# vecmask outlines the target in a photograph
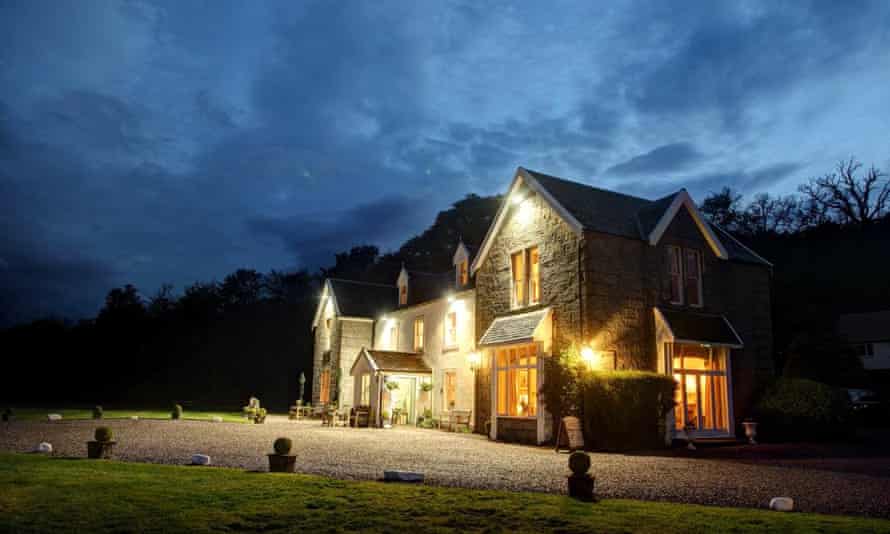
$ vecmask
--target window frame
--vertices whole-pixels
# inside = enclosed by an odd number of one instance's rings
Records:
[[[403,306],[407,305],[408,299],[408,284],[404,284],[399,287],[399,306]]]
[[[399,350],[399,339],[400,321],[396,320],[392,320],[391,324],[389,325],[388,340],[389,344],[391,348],[390,350],[397,351]]]
[[[540,343],[531,343],[498,347],[494,350],[493,366],[495,386],[494,391],[495,416],[501,418],[536,419],[540,412],[538,406],[540,399],[539,384],[542,354]],[[517,399],[512,398],[511,392],[516,388],[510,387],[511,381],[519,378],[522,371],[526,374],[529,401],[527,410],[525,415],[514,413],[512,409],[517,405]],[[511,349],[517,351],[521,349],[526,349],[526,364],[519,364],[520,358],[518,353],[514,364],[509,355]],[[504,388],[506,412],[501,412],[501,388]],[[502,350],[505,354],[505,365],[500,365],[499,354]],[[531,358],[534,358],[534,363],[530,363]]]
[[[424,316],[421,315],[414,318],[413,325],[413,346],[414,352],[423,352],[425,340],[424,336],[425,332]],[[418,329],[418,324],[420,328]]]
[[[683,259],[683,248],[673,245],[667,245],[668,265],[668,274],[670,287],[668,300],[672,305],[684,305],[684,290]],[[674,297],[675,281],[677,290],[676,299]]]
[[[697,249],[685,248],[683,258],[684,256],[683,271],[684,269],[683,284],[683,291],[685,300],[690,307],[700,308],[704,306],[702,276],[702,270],[703,264],[701,251]],[[691,280],[695,280],[698,302],[692,303],[688,297],[688,287]],[[697,275],[695,279],[690,276],[688,267],[689,263],[690,255],[694,255],[695,259]]]
[[[460,261],[457,267],[457,286],[462,287],[468,285],[469,281],[469,271],[468,260],[464,260]]]
[[[442,373],[442,410],[452,410],[450,403],[453,402],[456,408],[457,394],[457,383],[458,377],[456,369],[445,369]],[[449,400],[449,388],[453,397]]]
[[[541,248],[539,243],[511,251],[509,255],[510,278],[511,282],[510,289],[511,309],[519,309],[540,304],[542,291],[541,282]],[[521,269],[521,278],[517,281],[517,271],[515,258],[519,258],[522,262]],[[537,255],[536,270],[533,279],[532,258],[532,250]],[[537,295],[533,296],[533,288],[537,288]],[[517,292],[522,292],[521,296],[517,296]]]
[[[360,406],[370,406],[370,391],[371,377],[370,373],[363,373],[361,376]]]
[[[459,324],[457,310],[448,310],[445,315],[443,322],[443,350],[453,350],[459,348]],[[451,315],[454,317],[453,324],[453,330],[454,340],[449,340],[449,324]]]

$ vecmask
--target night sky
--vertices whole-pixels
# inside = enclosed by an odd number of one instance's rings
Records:
[[[851,155],[887,169],[890,143],[890,2],[667,2],[398,2],[292,1],[285,2],[34,0],[0,2],[0,323],[50,314],[72,317],[95,315],[108,288],[131,282],[149,295],[166,281],[180,289],[191,281],[218,279],[237,268],[315,268],[332,262],[332,253],[366,241],[388,250],[430,225],[436,212],[469,193],[502,193],[518,165],[652,198],[686,186],[697,200],[727,184],[743,192],[790,193],[804,179],[831,170],[836,161]]]

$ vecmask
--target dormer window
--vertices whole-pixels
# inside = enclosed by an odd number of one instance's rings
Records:
[[[458,264],[457,269],[457,283],[459,287],[466,286],[469,282],[468,260],[463,260]]]
[[[668,274],[670,278],[670,288],[669,303],[677,305],[685,304],[695,307],[703,307],[702,284],[702,274],[701,251],[693,249],[685,249],[675,246],[667,246],[668,259]]]
[[[402,306],[407,305],[408,299],[408,289],[407,284],[402,284],[404,285],[399,286],[399,305]]]

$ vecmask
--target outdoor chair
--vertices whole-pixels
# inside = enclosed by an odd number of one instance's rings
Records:
[[[335,411],[333,415],[333,426],[341,426],[345,427],[349,425],[349,419],[350,409],[347,407],[343,407]]]
[[[463,425],[469,431],[470,426],[470,422],[471,410],[452,410],[451,415],[451,430],[456,431]]]
[[[438,420],[438,427],[441,431],[441,429],[450,430],[451,428],[451,412],[447,411],[442,411]]]

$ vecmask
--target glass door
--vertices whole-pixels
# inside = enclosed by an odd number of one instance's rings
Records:
[[[729,393],[727,373],[727,348],[688,344],[673,344],[672,371],[677,384],[675,392],[675,429],[700,434],[730,434],[729,404]]]

